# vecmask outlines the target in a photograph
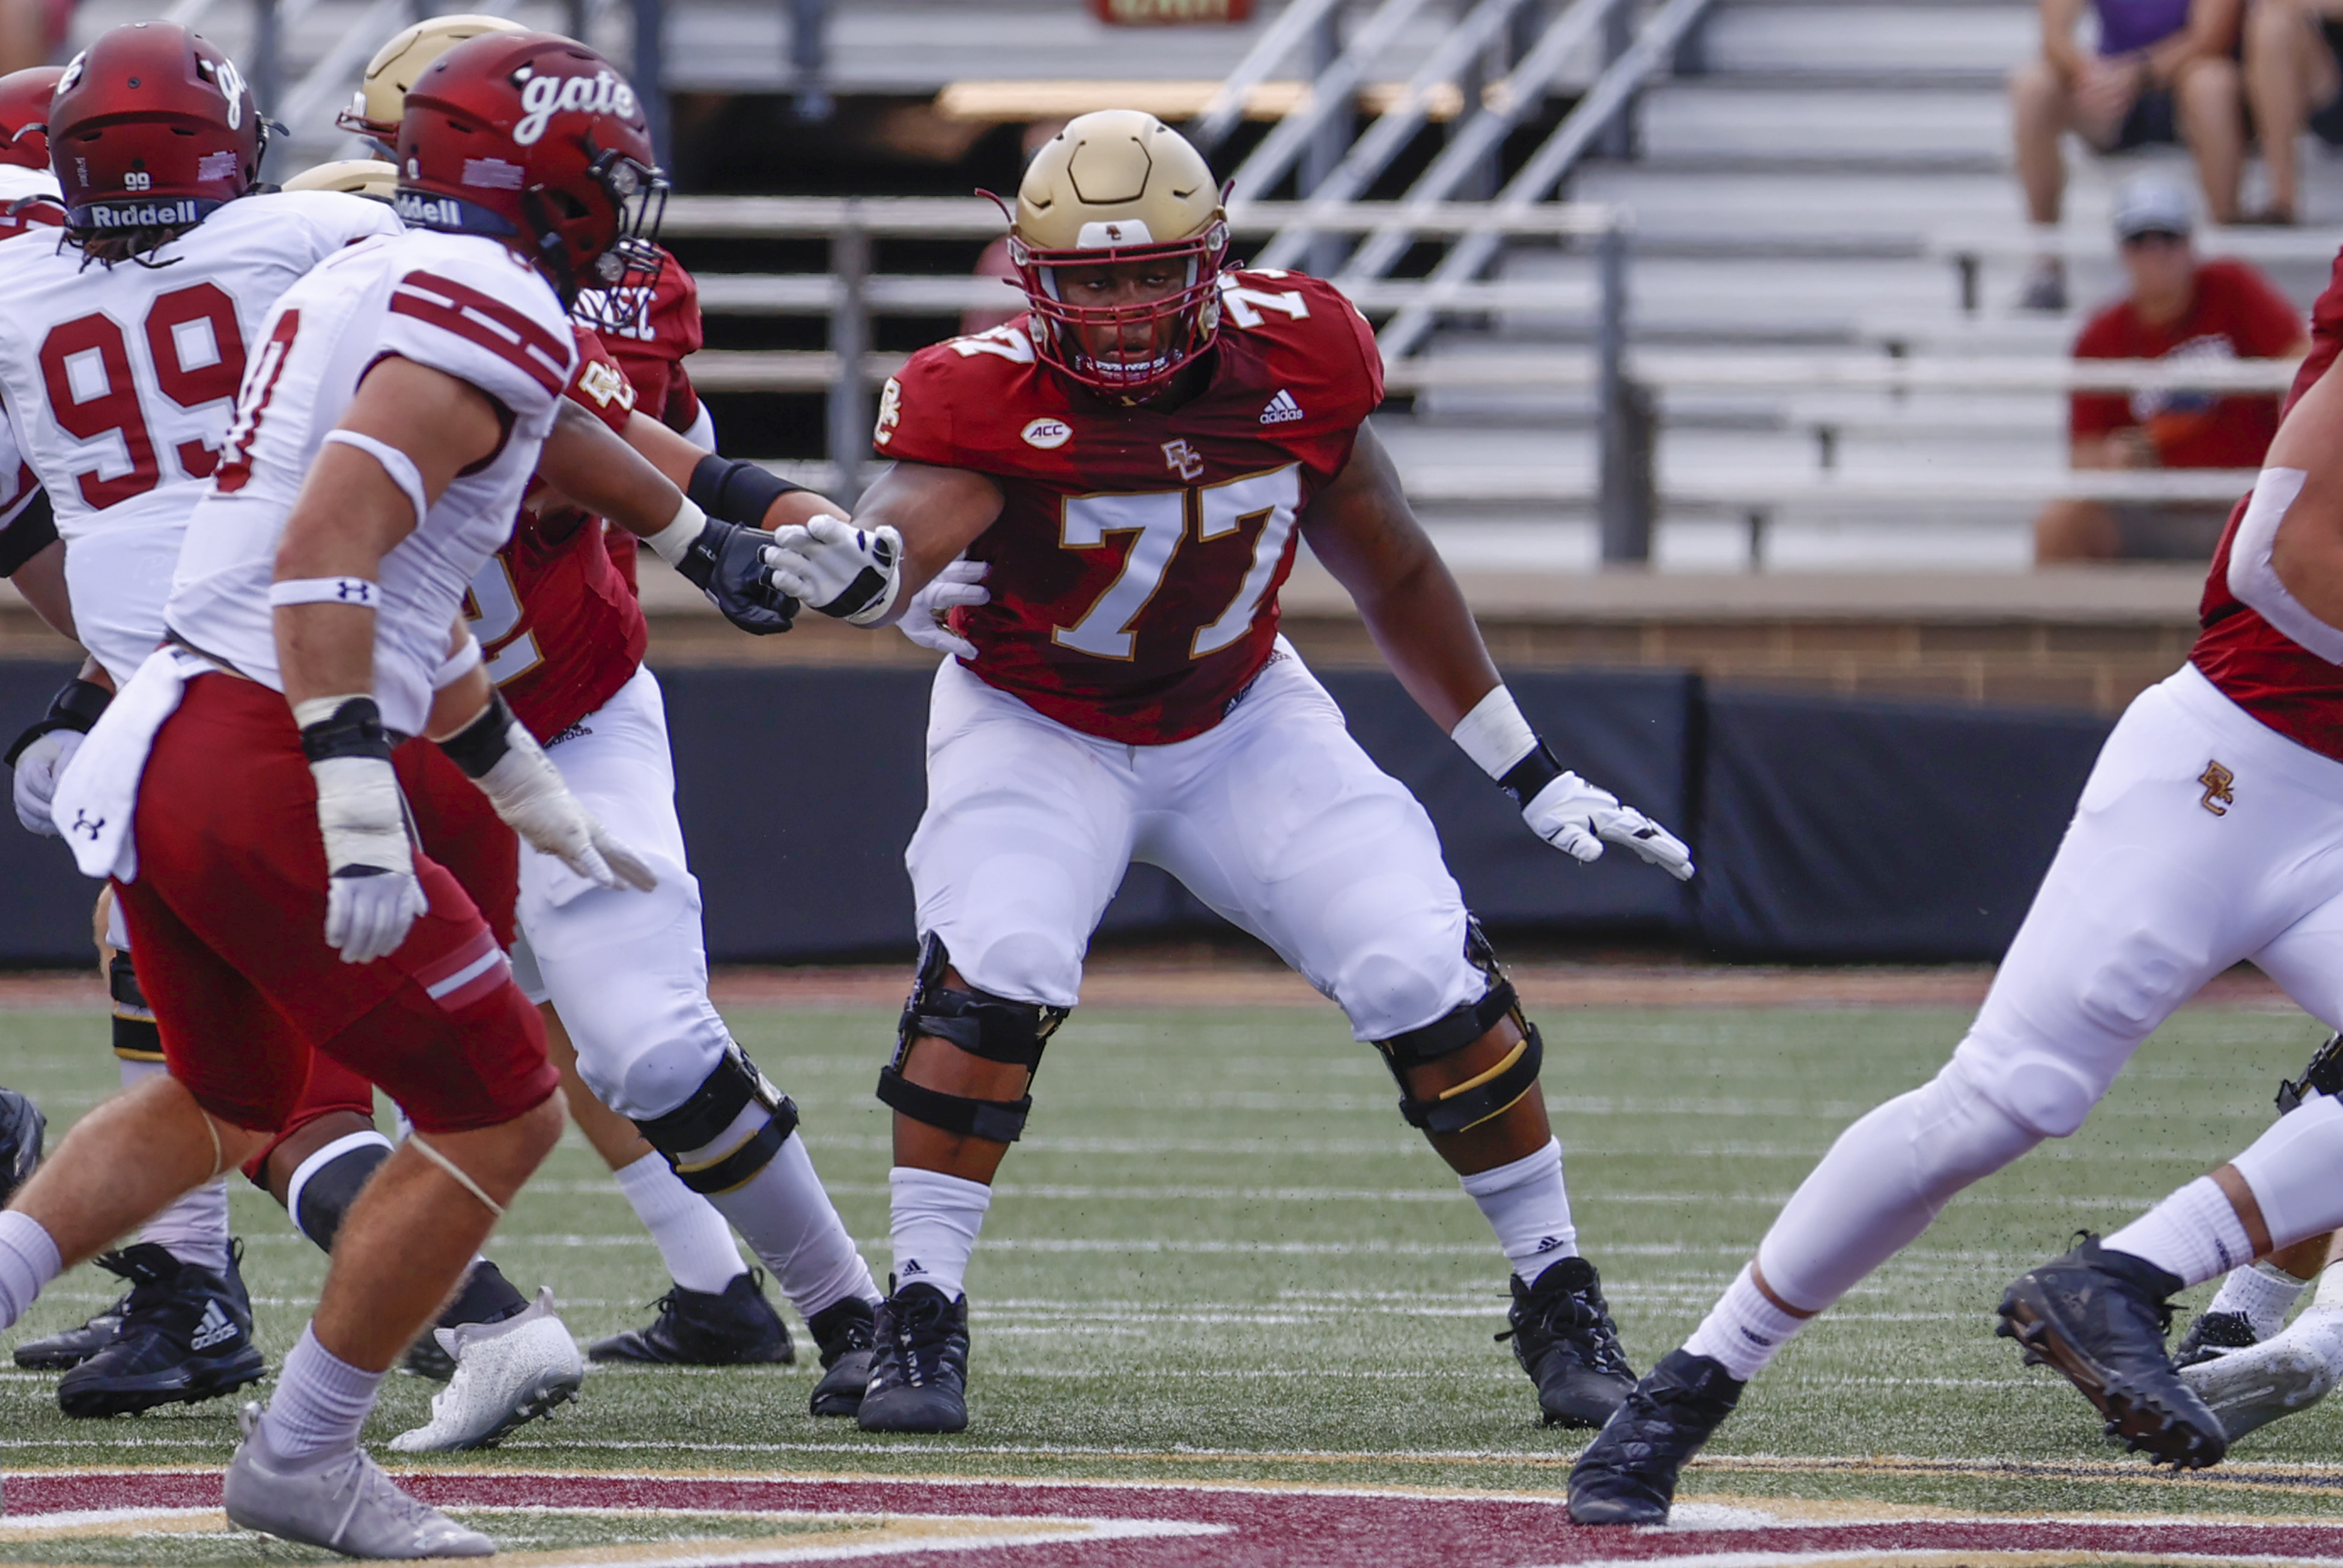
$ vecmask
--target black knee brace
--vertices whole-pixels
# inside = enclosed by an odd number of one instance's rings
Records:
[[[1406,1121],[1429,1134],[1444,1135],[1461,1132],[1504,1112],[1534,1085],[1542,1064],[1543,1044],[1538,1030],[1523,1016],[1514,990],[1502,973],[1492,947],[1476,922],[1468,917],[1465,953],[1469,960],[1489,977],[1489,987],[1478,1001],[1462,1006],[1427,1025],[1376,1043],[1401,1090],[1399,1110]],[[1495,1067],[1427,1101],[1416,1098],[1407,1078],[1408,1070],[1449,1057],[1474,1043],[1509,1015],[1523,1031],[1523,1040]]]
[[[130,953],[116,950],[108,963],[108,983],[113,1005],[112,1046],[116,1057],[136,1060],[158,1061],[164,1060],[157,1024],[139,986]]]
[[[772,1159],[798,1124],[798,1108],[760,1073],[735,1040],[700,1087],[679,1108],[658,1118],[636,1121],[636,1127],[669,1163],[686,1186],[705,1195],[728,1191],[748,1181]],[[687,1166],[681,1160],[706,1149],[725,1134],[751,1103],[762,1106],[770,1115],[756,1131],[732,1148]]]
[[[988,1060],[1025,1067],[1030,1077],[1036,1072],[1047,1041],[1071,1010],[1011,1000],[981,991],[946,987],[941,983],[950,960],[940,938],[926,935],[915,983],[899,1023],[899,1045],[894,1059],[881,1070],[876,1094],[882,1102],[913,1120],[951,1133],[1010,1144],[1019,1140],[1033,1102],[1030,1091],[1015,1101],[986,1101],[943,1092],[910,1081],[900,1071],[912,1043],[924,1035],[944,1040],[960,1050]]]
[[[298,1229],[321,1250],[330,1254],[347,1213],[372,1175],[394,1152],[387,1143],[370,1141],[352,1147],[312,1173],[302,1185],[290,1215]]]
[[[2275,1099],[2280,1116],[2295,1111],[2313,1092],[2331,1096],[2343,1095],[2343,1033],[2330,1036],[2313,1055],[2299,1079],[2282,1081]]]

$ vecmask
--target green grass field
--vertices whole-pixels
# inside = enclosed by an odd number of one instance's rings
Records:
[[[1027,1141],[1011,1156],[973,1273],[972,1427],[958,1439],[879,1439],[803,1413],[809,1369],[595,1372],[577,1405],[464,1464],[1291,1480],[1554,1490],[1577,1440],[1537,1426],[1529,1387],[1503,1345],[1503,1267],[1469,1201],[1394,1111],[1389,1078],[1327,1010],[1081,1013],[1051,1047]],[[2343,1414],[2320,1409],[2245,1439],[2226,1470],[2179,1483],[2116,1468],[2083,1402],[1990,1334],[1991,1310],[2006,1281],[2082,1228],[2107,1229],[2247,1142],[2268,1121],[2274,1081],[2298,1069],[2318,1031],[2298,1015],[2187,1013],[2151,1041],[2086,1131],[1972,1191],[1755,1383],[1688,1492],[1842,1495],[1979,1508],[2238,1509],[2240,1480],[2259,1462],[2335,1459]],[[1564,1140],[1584,1247],[1599,1266],[1638,1367],[1678,1342],[1747,1253],[1781,1200],[1851,1118],[1933,1072],[1966,1021],[1944,1011],[1546,1011],[1547,1091]],[[875,1270],[886,1270],[886,1121],[870,1091],[892,1031],[888,1015],[736,1010],[731,1022],[759,1063],[800,1102],[809,1145]],[[639,1320],[666,1283],[656,1255],[597,1161],[573,1132],[517,1206],[489,1251],[518,1283],[550,1282],[581,1341]],[[45,1374],[0,1372],[0,1464],[221,1463],[234,1442],[227,1402],[94,1424],[60,1417]],[[0,1071],[47,1108],[55,1138],[115,1082],[101,1015],[0,1012]],[[323,1261],[266,1198],[237,1181],[233,1203],[265,1348],[281,1356],[314,1301]],[[49,1332],[112,1299],[113,1279],[86,1268],[64,1277],[18,1332]],[[368,1434],[382,1439],[423,1419],[432,1385],[395,1376]],[[1963,1463],[1898,1468],[1731,1462],[1735,1455],[1846,1460],[1891,1455]],[[1996,1474],[1967,1461],[2081,1464],[2075,1473]],[[2290,1513],[2343,1509],[2299,1493]]]

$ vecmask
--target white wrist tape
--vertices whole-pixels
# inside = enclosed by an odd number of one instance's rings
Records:
[[[314,698],[295,703],[292,709],[297,727],[303,729],[330,718],[346,703],[363,698],[371,699],[371,693],[350,693],[335,696]]]
[[[273,608],[317,603],[332,603],[368,608],[378,608],[383,599],[378,584],[356,576],[281,580],[271,584],[266,601]]]
[[[1501,780],[1537,748],[1537,737],[1518,709],[1516,701],[1506,687],[1501,683],[1464,716],[1450,733],[1453,740],[1492,778]]]
[[[337,428],[326,433],[324,443],[346,445],[371,456],[408,499],[414,510],[417,526],[421,527],[430,508],[418,467],[406,452],[370,435]]]
[[[2229,590],[2283,635],[2314,655],[2333,664],[2343,665],[2343,630],[2322,619],[2293,596],[2278,575],[2272,560],[2275,538],[2285,515],[2301,493],[2308,475],[2302,469],[2273,467],[2261,470],[2246,512],[2231,542],[2227,578]]]
[[[436,691],[448,688],[484,662],[484,652],[476,636],[468,636],[465,644],[435,668],[432,678],[432,689]]]
[[[707,519],[705,512],[687,497],[682,501],[674,518],[668,526],[657,533],[644,538],[643,542],[672,566],[680,562],[705,528]]]

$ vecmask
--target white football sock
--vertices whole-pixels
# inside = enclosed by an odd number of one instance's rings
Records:
[[[2330,1265],[2319,1275],[2313,1299],[2313,1307],[2322,1309],[2343,1309],[2343,1266]]]
[[[1811,1321],[1782,1311],[1756,1287],[1752,1266],[1745,1266],[1684,1345],[1685,1352],[1716,1360],[1736,1381],[1746,1382],[1779,1354],[1792,1338]]]
[[[2233,1314],[2247,1320],[2258,1340],[2267,1340],[2279,1331],[2294,1303],[2310,1282],[2298,1280],[2266,1261],[2230,1271],[2207,1312]]]
[[[225,1273],[228,1261],[229,1231],[226,1172],[187,1192],[151,1218],[140,1231],[140,1241],[162,1245],[178,1261]],[[117,1059],[121,1084],[127,1090],[139,1081],[168,1071],[166,1062]]]
[[[2252,1258],[2254,1250],[2242,1221],[2227,1195],[2209,1177],[2200,1177],[2172,1194],[2145,1215],[2104,1239],[2103,1247],[2143,1259],[2190,1285],[2222,1275]]]
[[[917,1282],[930,1284],[951,1298],[964,1293],[966,1271],[992,1194],[989,1185],[925,1170],[898,1166],[890,1170],[891,1222],[897,1288]]]
[[[52,1237],[39,1222],[21,1211],[0,1212],[0,1331],[19,1321],[45,1286],[57,1276],[62,1267],[59,1251]]]
[[[874,1302],[880,1296],[870,1271],[821,1184],[801,1137],[793,1134],[784,1140],[771,1160],[743,1185],[709,1198],[716,1210],[732,1223],[772,1273],[778,1286],[802,1315],[809,1317],[851,1294]]]
[[[656,1243],[672,1281],[685,1290],[717,1295],[745,1271],[729,1222],[706,1199],[685,1185],[659,1154],[651,1152],[614,1172],[617,1184]]]
[[[385,1372],[360,1370],[333,1355],[317,1340],[313,1325],[306,1325],[299,1341],[286,1359],[261,1423],[269,1449],[282,1459],[297,1460],[323,1452],[354,1447]]]
[[[1463,1188],[1473,1199],[1492,1228],[1514,1272],[1526,1284],[1534,1284],[1540,1273],[1554,1261],[1577,1255],[1576,1234],[1564,1184],[1562,1150],[1556,1138],[1543,1148],[1515,1161],[1459,1178]]]

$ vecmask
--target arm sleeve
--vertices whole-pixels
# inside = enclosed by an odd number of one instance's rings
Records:
[[[518,288],[515,274],[441,257],[408,270],[394,286],[383,326],[383,350],[467,381],[525,420],[547,417],[572,378],[578,355],[570,328],[548,289],[532,278]]]
[[[10,503],[14,514],[5,527],[0,527],[0,577],[13,577],[29,561],[59,538],[45,490],[35,488],[17,502]]]

